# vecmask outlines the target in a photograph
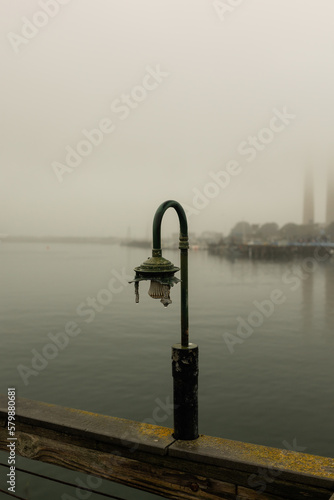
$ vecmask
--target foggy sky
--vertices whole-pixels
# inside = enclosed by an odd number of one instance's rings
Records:
[[[332,0],[250,0],[238,1],[186,0],[1,0],[1,34],[1,187],[0,234],[25,235],[126,236],[129,227],[133,237],[150,237],[153,214],[159,204],[168,199],[175,199],[187,207],[190,231],[198,233],[204,230],[228,232],[237,221],[246,220],[252,223],[276,222],[281,225],[288,222],[302,223],[304,168],[312,164],[315,170],[315,221],[324,223],[326,170],[334,162],[333,133],[333,91],[334,5]],[[82,131],[95,129],[102,123],[107,131],[94,136],[97,145],[82,145],[91,149],[75,168],[66,164],[66,154],[87,138]],[[163,232],[177,232],[177,215],[167,213]],[[227,177],[222,171],[229,172],[229,184],[213,180]],[[66,172],[55,174],[61,164],[67,168]],[[257,146],[249,144],[255,136]]]

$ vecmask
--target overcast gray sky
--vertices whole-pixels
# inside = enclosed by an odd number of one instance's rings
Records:
[[[259,224],[269,221],[302,223],[303,168],[309,164],[315,167],[316,221],[324,222],[326,170],[334,161],[333,134],[333,97],[334,1],[328,0],[123,0],[2,0],[0,22],[2,37],[0,45],[1,63],[1,201],[0,234],[125,236],[129,226],[134,237],[150,236],[153,215],[159,203],[174,198],[187,208],[191,231],[215,230],[227,233],[239,219]],[[164,232],[177,232],[177,216],[167,213]]]

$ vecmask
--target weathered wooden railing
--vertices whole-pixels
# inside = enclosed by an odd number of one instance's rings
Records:
[[[57,465],[65,468],[83,472],[172,499],[212,499],[216,498],[228,500],[303,500],[307,499],[322,500],[334,499],[334,459],[201,435],[196,441],[178,441],[173,438],[171,429],[34,401],[22,398],[16,401],[16,453],[27,458]],[[0,449],[8,452],[7,407],[7,396],[0,396]]]

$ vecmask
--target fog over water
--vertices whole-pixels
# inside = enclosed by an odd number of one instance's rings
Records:
[[[140,305],[134,303],[133,269],[147,259],[149,249],[118,245],[72,244],[68,242],[1,242],[6,236],[71,236],[151,238],[152,219],[158,206],[167,199],[176,199],[187,211],[190,233],[217,231],[227,235],[236,223],[302,223],[306,171],[314,181],[314,223],[326,222],[326,179],[329,171],[334,175],[333,50],[334,0],[34,0],[2,0],[0,20],[1,39],[0,188],[0,269],[1,365],[4,388],[16,387],[17,396],[143,422],[154,415],[158,397],[163,402],[173,394],[169,347],[180,339],[180,286],[174,286],[168,311],[147,295],[147,284],[140,283]],[[189,257],[189,304],[191,341],[200,345],[200,378],[199,393],[200,433],[287,449],[286,443],[295,443],[307,453],[333,457],[332,433],[333,399],[332,395],[334,258],[319,262],[309,258],[296,262],[242,259],[233,246],[229,258],[192,248]],[[66,491],[61,484],[51,488],[39,480],[17,478],[19,496],[56,500]],[[177,232],[178,220],[174,209],[164,214],[163,237]],[[129,498],[149,499],[146,493],[124,495],[122,487],[104,482],[100,489]],[[33,358],[51,347],[55,355],[32,374]],[[65,335],[67,322],[75,322],[81,331],[74,339]],[[79,474],[63,469],[53,475],[75,482]],[[179,252],[164,248],[164,256],[179,266]],[[30,467],[38,473],[49,473],[46,465],[36,460]],[[51,343],[59,334],[69,342],[63,349]],[[159,425],[173,426],[171,412]],[[238,335],[247,319],[248,337]],[[109,284],[116,275],[121,277],[112,292]],[[278,293],[281,300],[267,302]]]
[[[309,0],[252,0],[237,3],[206,0],[140,0],[72,0],[66,1],[4,0],[1,5],[2,110],[1,115],[1,190],[0,233],[29,235],[126,236],[129,227],[133,237],[149,236],[152,217],[157,206],[166,199],[176,199],[188,209],[191,231],[216,230],[226,234],[237,221],[245,219],[252,223],[275,221],[280,225],[302,221],[304,167],[312,164],[315,171],[315,221],[324,223],[326,172],[329,165],[334,165],[333,136],[333,2],[326,0],[316,3]],[[176,215],[167,213],[164,231],[175,232]]]

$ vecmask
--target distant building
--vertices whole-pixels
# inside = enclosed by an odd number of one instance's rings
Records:
[[[327,177],[327,193],[326,214],[326,224],[328,225],[334,222],[334,170],[333,166],[328,168]]]
[[[309,225],[314,223],[314,193],[313,172],[313,168],[309,167],[305,170],[304,185],[304,195],[303,218],[303,225]]]

